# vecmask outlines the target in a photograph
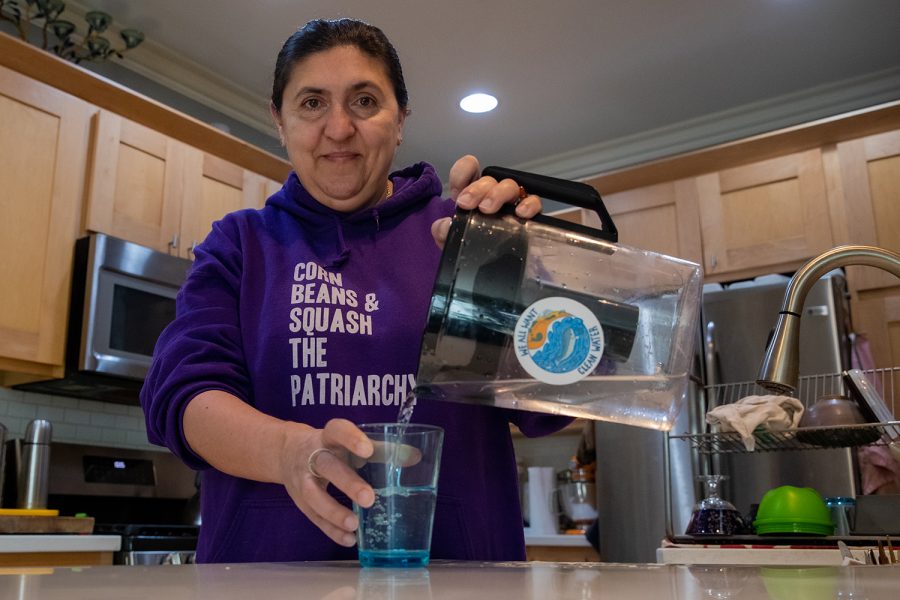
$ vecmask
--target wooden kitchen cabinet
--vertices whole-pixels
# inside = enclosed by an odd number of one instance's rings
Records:
[[[866,334],[876,368],[890,368],[900,366],[900,282],[895,286],[885,290],[854,292],[851,307],[854,331]],[[890,407],[892,398],[895,417],[900,418],[900,372],[893,374],[893,388],[890,387],[890,382],[886,382],[884,394],[887,403]]]
[[[108,111],[100,110],[93,122],[90,170],[85,228],[90,231],[101,232],[157,250],[186,258],[193,258],[193,248],[206,237],[213,222],[228,213],[241,208],[258,208],[263,206],[269,190],[276,189],[272,180],[204,151],[189,146],[161,133]]]
[[[702,252],[698,206],[698,192],[695,180],[687,179],[649,186],[606,195],[604,202],[618,230],[620,242],[626,245],[649,250],[699,263],[702,261]],[[592,213],[591,217],[599,225],[599,217]]]
[[[189,149],[187,159],[187,179],[181,213],[179,240],[177,252],[181,257],[193,259],[193,250],[210,232],[212,223],[228,213],[244,208],[261,208],[274,184],[271,180],[211,154],[194,149]]]
[[[62,376],[75,240],[87,230],[103,232],[162,251],[176,251],[169,246],[177,233],[181,239],[186,187],[204,188],[203,177],[221,182],[217,175],[204,175],[203,152],[226,157],[241,168],[252,185],[239,184],[241,190],[256,190],[241,206],[261,206],[267,193],[281,187],[274,182],[291,171],[288,162],[146,97],[137,94],[0,31],[0,251],[5,258],[0,263],[0,279],[6,284],[0,297],[0,385],[7,386],[31,380]],[[211,192],[188,207],[202,215],[203,226],[192,223],[189,237],[222,215],[208,205],[223,194]],[[190,152],[202,155],[193,172],[188,170]],[[229,207],[229,201],[215,200]]]
[[[600,189],[604,202],[618,229],[620,243],[686,259],[702,264],[706,281],[729,281],[768,273],[794,270],[807,260],[833,246],[832,219],[828,197],[821,150],[814,149],[696,176],[604,194],[602,180],[594,184]],[[594,213],[578,209],[578,221],[597,226],[600,220]]]
[[[91,117],[96,108],[82,100],[0,66],[0,234],[0,278],[5,284],[0,300],[0,371],[46,376],[60,374],[62,369],[74,244],[79,232],[86,168]]]
[[[847,208],[845,212],[847,238],[850,243],[872,245],[900,253],[900,131],[892,131],[836,144],[838,166],[837,181],[838,193],[842,195],[844,204]],[[868,267],[848,267],[848,282],[852,290],[870,290],[900,286],[900,280],[888,273]]]
[[[844,230],[847,243],[877,246],[900,253],[900,131],[890,131],[838,143],[834,146],[830,189],[844,207]],[[889,273],[870,267],[851,266],[846,268],[848,283],[852,296],[852,314],[854,330],[867,335],[876,367],[885,368],[900,366],[900,279]],[[900,376],[894,376],[894,389],[900,389]]]
[[[764,273],[794,270],[802,263],[832,247],[834,243],[821,150],[815,149],[778,157],[698,176],[696,180],[702,236],[704,270],[708,280],[718,281],[748,277]]]
[[[161,252],[172,252],[179,232],[182,202],[186,191],[188,146],[180,142],[140,124],[102,109],[93,120],[90,167],[85,224],[87,230],[106,234],[133,242]]]
[[[601,194],[604,203],[617,228],[619,243],[701,263],[702,255],[696,185],[693,179],[679,181],[670,182],[609,194]],[[601,228],[600,218],[595,211],[577,208],[550,213],[553,217],[596,228]]]

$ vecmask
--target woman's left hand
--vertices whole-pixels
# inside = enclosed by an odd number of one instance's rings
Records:
[[[533,195],[527,195],[521,199],[519,185],[512,179],[497,180],[492,177],[480,177],[480,165],[476,157],[467,154],[455,162],[451,169],[449,178],[451,197],[462,209],[476,209],[487,214],[494,214],[506,203],[517,202],[515,210],[517,216],[526,219],[530,219],[540,212],[542,207],[540,197]],[[435,221],[432,226],[432,233],[438,246],[444,247],[452,218],[447,217]]]

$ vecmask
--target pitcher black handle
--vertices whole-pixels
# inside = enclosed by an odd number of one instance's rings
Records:
[[[507,179],[513,180],[525,189],[527,193],[536,195],[548,199],[595,211],[601,221],[602,229],[585,227],[595,236],[614,243],[618,242],[618,234],[617,229],[599,194],[594,188],[587,184],[496,166],[488,166],[482,172],[482,176],[491,176],[498,180]],[[540,221],[549,219],[555,222],[559,220],[550,217],[540,215],[534,219]]]

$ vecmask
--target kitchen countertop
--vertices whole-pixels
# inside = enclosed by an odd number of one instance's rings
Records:
[[[789,564],[799,566],[837,566],[842,564],[842,555],[837,548],[738,548],[686,547],[662,547],[657,549],[657,562],[665,564],[750,565],[782,565]],[[864,550],[853,548],[851,552],[853,558],[865,562]]]
[[[323,563],[258,563],[254,564],[22,569],[20,574],[8,568],[0,573],[0,597],[21,600],[48,600],[141,598],[243,600],[264,594],[267,600],[358,600],[382,598],[397,600],[423,600],[489,598],[499,600],[614,598],[665,600],[685,600],[706,597],[753,599],[798,600],[809,598],[858,597],[870,600],[896,599],[900,588],[900,567],[874,566],[802,568],[770,567],[708,567],[661,565],[621,565],[594,563],[473,563],[436,562],[422,570],[361,569],[356,561]]]
[[[0,553],[53,552],[114,552],[121,549],[121,537],[116,535],[75,535],[71,534],[63,535],[43,534],[35,535],[2,534],[0,538]],[[0,599],[7,596],[0,595]]]

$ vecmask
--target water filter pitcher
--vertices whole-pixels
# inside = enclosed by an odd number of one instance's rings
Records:
[[[532,194],[596,211],[602,224],[599,230],[544,215],[526,221],[515,216],[512,206],[495,215],[459,210],[453,219],[434,286],[426,330],[422,343],[416,391],[417,398],[479,403],[502,407],[604,420],[669,431],[686,397],[701,294],[701,269],[696,263],[618,244],[616,229],[597,192],[588,185],[491,166],[483,172],[498,179],[511,178]]]

